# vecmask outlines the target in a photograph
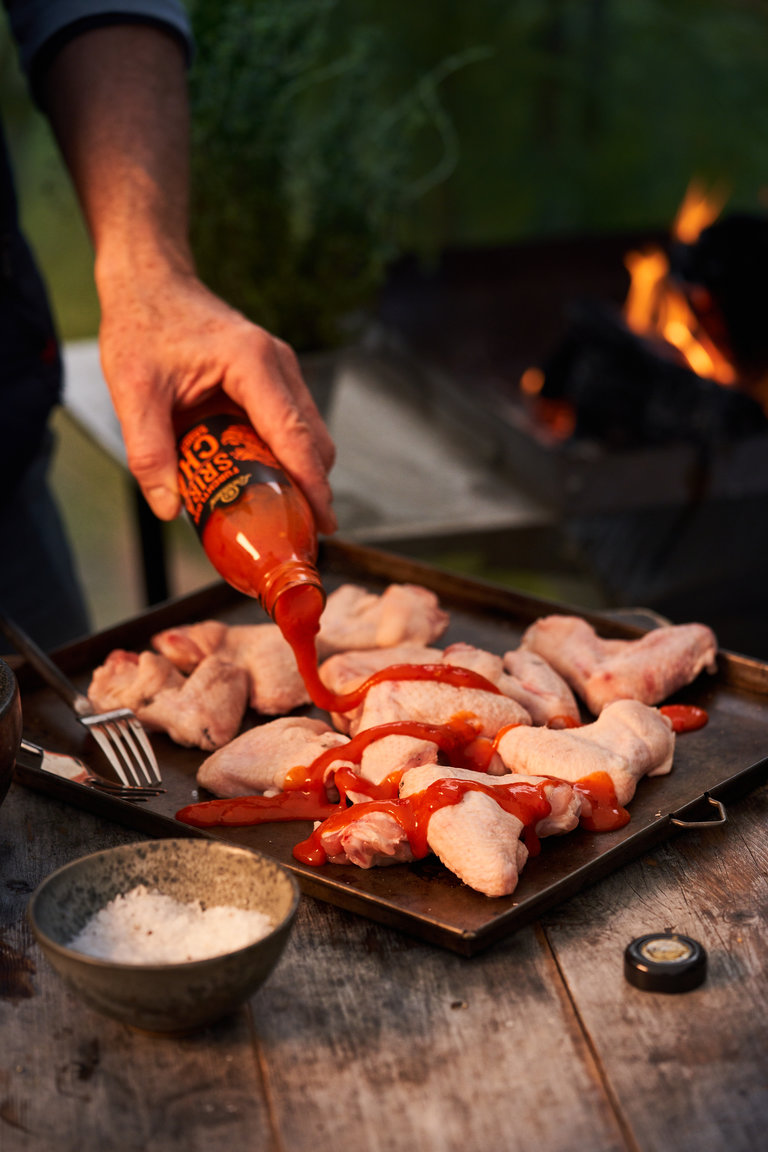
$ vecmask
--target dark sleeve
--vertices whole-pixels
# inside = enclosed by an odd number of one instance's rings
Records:
[[[100,0],[3,0],[9,16],[12,33],[18,46],[21,64],[34,91],[36,78],[41,69],[68,40],[86,30],[107,25],[125,23],[150,23],[164,28],[179,39],[185,47],[189,59],[192,51],[192,36],[189,18],[181,0],[113,0],[112,4]]]

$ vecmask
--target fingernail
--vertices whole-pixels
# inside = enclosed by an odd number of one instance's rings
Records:
[[[166,520],[174,519],[178,515],[180,504],[179,494],[164,486],[158,486],[146,490],[145,495],[147,501],[155,515],[161,519]]]

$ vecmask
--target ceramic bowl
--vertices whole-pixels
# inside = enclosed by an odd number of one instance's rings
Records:
[[[0,804],[5,797],[11,782],[14,764],[22,736],[22,713],[18,687],[15,676],[10,667],[0,658]]]
[[[31,927],[49,962],[73,990],[92,1007],[135,1028],[154,1033],[185,1033],[205,1026],[235,1010],[259,988],[273,970],[288,940],[299,901],[298,885],[288,870],[260,853],[212,840],[184,838],[132,843],[80,858],[50,875],[34,893],[27,908]],[[96,958],[68,945],[90,919],[119,894],[123,894],[140,884],[185,903],[202,902],[203,907],[226,905],[265,912],[275,925],[267,936],[237,950],[206,959],[164,964],[123,963]]]

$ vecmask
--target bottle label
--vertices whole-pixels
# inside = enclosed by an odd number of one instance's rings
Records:
[[[178,471],[180,493],[187,512],[194,526],[201,531],[211,513],[216,507],[236,502],[248,486],[260,483],[286,483],[286,477],[269,449],[250,425],[229,414],[214,414],[198,421],[180,436],[178,443],[179,462]]]

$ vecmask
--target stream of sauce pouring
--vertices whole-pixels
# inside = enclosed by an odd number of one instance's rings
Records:
[[[241,826],[267,822],[309,819],[325,823],[294,848],[293,855],[304,864],[325,864],[326,855],[321,842],[323,832],[338,831],[360,816],[359,804],[347,805],[347,792],[368,797],[364,810],[387,812],[398,822],[407,836],[414,859],[427,855],[427,829],[430,817],[439,808],[459,803],[468,791],[483,791],[523,822],[525,840],[531,855],[539,849],[534,827],[550,810],[542,782],[492,785],[452,778],[436,781],[423,792],[406,799],[397,799],[401,773],[397,771],[377,785],[359,776],[349,765],[359,765],[364,749],[386,735],[404,735],[435,742],[454,767],[486,772],[495,753],[495,742],[479,736],[469,717],[457,714],[448,724],[436,725],[412,721],[400,721],[363,730],[344,745],[327,749],[308,766],[298,765],[287,774],[282,792],[273,796],[257,795],[207,801],[187,806],[176,813],[179,820],[196,827]],[[330,712],[343,713],[360,706],[372,685],[389,680],[425,680],[500,694],[498,687],[474,671],[449,664],[393,665],[374,673],[352,692],[334,693],[320,680],[315,641],[324,604],[320,589],[307,585],[289,589],[278,598],[273,617],[293,650],[302,679],[315,706]],[[597,772],[571,785],[588,801],[589,815],[582,815],[581,826],[597,832],[623,828],[631,816],[618,802],[612,780],[606,772]],[[686,705],[670,705],[659,709],[669,717],[676,732],[693,730],[708,722],[705,710]],[[326,777],[331,775],[339,796],[338,802],[329,801]],[[553,727],[571,727],[578,723],[562,716],[551,723]]]
[[[319,629],[323,603],[320,591],[312,586],[299,586],[287,590],[277,601],[274,614],[275,621],[294,652],[299,670],[310,697],[316,706],[330,712],[343,713],[353,710],[364,700],[369,689],[378,683],[389,680],[426,680],[446,683],[462,688],[474,688],[500,694],[500,690],[483,676],[471,670],[452,665],[436,664],[415,665],[411,664],[392,665],[373,674],[354,690],[343,694],[334,693],[324,684],[319,675],[315,638]]]

